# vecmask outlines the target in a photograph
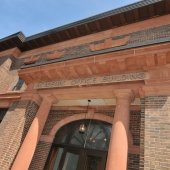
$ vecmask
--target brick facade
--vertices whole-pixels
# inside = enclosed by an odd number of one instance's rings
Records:
[[[26,100],[17,101],[12,104],[5,116],[3,120],[0,124],[0,169],[3,170],[9,170],[14,160],[18,150],[23,141],[24,137],[25,137],[35,115],[38,109],[38,105],[34,102]]]
[[[0,85],[1,85],[0,89],[0,93],[5,92],[12,89],[13,87],[17,82],[19,77],[18,78],[18,74],[17,71],[13,71],[15,70],[11,71],[10,69],[12,64],[12,60],[9,58],[7,58],[0,67]]]
[[[170,1],[166,0],[146,0],[141,1],[136,4],[118,9],[77,22],[50,31],[26,38],[21,32],[7,37],[0,40],[0,109],[9,108],[5,116],[1,117],[2,121],[0,124],[0,170],[9,170],[11,167],[20,148],[22,151],[17,165],[21,162],[22,154],[29,150],[27,147],[28,143],[33,147],[22,165],[32,170],[43,170],[51,148],[51,139],[43,138],[48,136],[51,130],[59,121],[71,116],[76,116],[86,110],[86,103],[89,99],[93,100],[92,108],[98,113],[109,116],[109,119],[114,117],[114,112],[118,99],[116,95],[118,91],[130,91],[135,99],[129,108],[133,108],[130,113],[130,125],[129,122],[129,117],[124,117],[128,123],[126,130],[130,130],[130,142],[128,156],[128,170],[170,170],[170,74],[170,7]],[[126,74],[131,75],[131,80],[127,81],[123,78],[116,82],[112,81],[100,82],[95,81],[97,77],[114,76],[118,78],[125,76]],[[93,77],[94,83],[81,84],[62,86],[62,82],[78,79],[80,82]],[[123,136],[117,135],[119,142],[113,142],[118,148],[120,141],[127,143],[127,134],[123,132]],[[49,85],[47,89],[35,88],[35,85],[42,82]],[[28,137],[24,147],[20,147],[28,131],[33,140]],[[142,72],[145,78],[134,79],[134,74]],[[45,101],[41,106],[38,116],[36,114],[39,106],[34,101],[38,103]],[[61,85],[56,87],[50,85],[56,82]],[[127,156],[121,160],[126,165]],[[18,80],[25,81],[24,85],[20,84]],[[127,153],[127,147],[120,153]],[[37,138],[42,137],[37,145]],[[120,107],[125,108],[125,103]],[[31,163],[32,154],[33,158]]]
[[[147,96],[149,97],[145,97],[145,101],[144,105],[145,109],[145,118],[144,127],[145,125],[144,132],[144,170],[152,170],[150,169],[159,170],[169,170],[170,166],[170,97],[168,96]]]
[[[141,115],[140,130],[140,159],[139,166],[139,170],[144,170],[144,138],[145,132],[144,134],[145,130],[145,99],[143,98],[141,98]]]
[[[37,170],[43,170],[44,167],[49,153],[50,152],[51,144],[47,142],[40,141],[38,144],[38,145],[31,164],[29,169],[32,170],[36,169]],[[59,111],[51,110],[50,112],[43,131],[42,135],[48,135],[53,126],[59,121],[69,116],[71,116],[75,114],[84,113],[84,111],[73,111],[75,110],[69,111]],[[141,116],[140,115],[140,111],[131,111],[130,116],[130,131],[133,137],[133,144],[136,146],[140,146],[140,120]],[[129,153],[128,160],[128,170],[139,170],[139,154],[137,154]],[[99,111],[101,112],[96,112],[99,113],[104,114],[112,117],[114,115],[113,111]]]
[[[48,154],[50,151],[51,147],[51,143],[44,142],[40,141],[37,146],[36,151],[34,155],[33,159],[29,168],[29,170],[43,170],[47,159],[48,158]]]

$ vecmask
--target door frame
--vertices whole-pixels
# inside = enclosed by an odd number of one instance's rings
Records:
[[[67,152],[76,153],[74,154],[79,154],[80,156],[78,161],[77,170],[85,170],[85,167],[81,165],[85,164],[84,163],[84,159],[87,163],[87,156],[90,155],[100,157],[102,158],[102,162],[101,167],[99,170],[103,170],[103,168],[105,168],[107,157],[107,151],[96,150],[83,148],[82,147],[63,145],[59,145],[53,144],[50,151],[49,155],[47,159],[46,164],[44,169],[47,170],[53,170],[53,169],[57,155],[58,149],[63,147],[64,151],[60,160],[59,167],[59,169],[62,169],[66,155]]]

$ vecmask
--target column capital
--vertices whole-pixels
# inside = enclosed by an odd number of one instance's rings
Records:
[[[42,98],[39,94],[33,93],[23,93],[21,97],[21,99],[30,100],[34,101],[36,104],[40,105],[42,100]]]
[[[129,89],[117,89],[119,90],[115,90],[114,94],[117,99],[125,99],[131,101],[129,102],[133,102],[135,98],[135,94],[134,94],[133,90]]]
[[[54,96],[56,95],[50,94],[46,95],[42,95],[42,99],[48,101],[52,103],[57,102],[59,100]]]

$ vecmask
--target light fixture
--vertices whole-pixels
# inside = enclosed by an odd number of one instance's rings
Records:
[[[86,132],[87,128],[85,124],[86,123],[82,123],[81,125],[80,123],[79,132],[79,133],[83,133],[84,134]],[[85,121],[86,119],[86,115],[88,112],[89,104],[91,101],[92,100],[88,100],[87,111],[86,113],[85,111]]]
[[[104,139],[105,143],[107,140],[105,137]]]
[[[79,132],[81,133],[85,133],[85,132],[87,128],[85,124],[83,122],[81,125],[80,123]]]

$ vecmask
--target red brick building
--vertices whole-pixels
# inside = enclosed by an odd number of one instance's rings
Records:
[[[28,37],[24,36],[22,32],[11,35],[0,40],[0,156],[0,170],[7,170],[44,170],[105,170],[170,170],[170,164],[170,41],[170,0],[145,0],[134,4],[110,11],[54,29]]]

